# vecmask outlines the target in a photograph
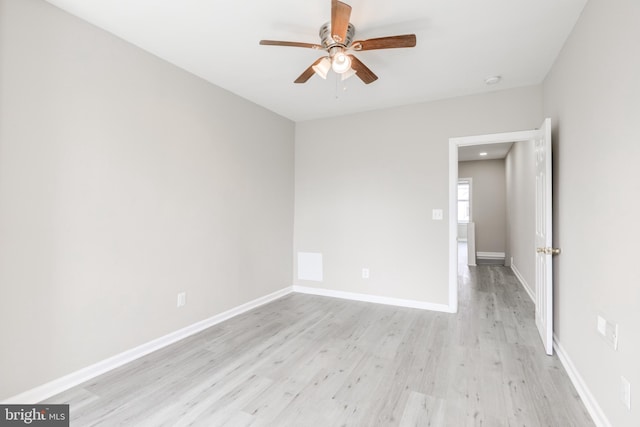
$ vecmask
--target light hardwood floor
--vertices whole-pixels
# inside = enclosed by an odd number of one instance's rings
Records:
[[[509,269],[499,266],[460,267],[460,311],[455,315],[298,294],[293,294],[234,318],[47,400],[54,403],[70,403],[72,426],[342,426],[590,426],[594,425],[557,357],[545,356],[533,320],[533,304]]]

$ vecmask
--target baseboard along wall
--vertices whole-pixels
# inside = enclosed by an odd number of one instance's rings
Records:
[[[582,400],[587,410],[597,427],[611,427],[610,423],[576,368],[569,356],[560,343],[556,333],[553,336],[553,347],[561,363],[565,369],[571,381]],[[511,269],[530,298],[535,304],[535,294],[530,286],[512,261]]]
[[[414,308],[449,313],[455,313],[449,305],[432,303],[420,301],[378,296],[374,295],[339,291],[329,289],[300,286],[294,285],[293,292],[322,296],[365,302],[375,303],[403,307]]]
[[[292,288],[288,287],[253,300],[241,305],[168,334],[94,364],[5,400],[2,404],[35,404],[116,368],[199,332],[233,317],[282,297],[292,292]]]
[[[224,312],[201,321],[94,364],[5,400],[2,404],[35,404],[107,372],[217,324],[294,292],[306,294],[420,309],[449,313],[453,312],[448,305],[364,294],[301,286],[288,287],[233,308]],[[569,377],[585,405],[589,413],[598,427],[611,427],[610,423],[557,338],[554,334],[554,348]],[[529,296],[534,299],[530,287],[513,264],[512,270]]]
[[[605,414],[581,376],[565,350],[560,343],[556,333],[553,336],[553,346],[558,357],[585,406],[590,415],[597,427],[612,427],[612,426]]]
[[[489,259],[494,260],[505,259],[506,255],[504,252],[485,252],[479,251],[476,253],[476,257],[482,259]]]
[[[510,267],[514,274],[517,278],[524,289],[534,303],[535,303],[535,295],[531,287],[530,286],[519,271],[514,263],[512,262]]]
[[[98,376],[199,332],[233,317],[278,299],[293,292],[390,305],[450,313],[454,313],[448,305],[363,294],[300,286],[291,286],[253,300],[241,305],[173,332],[69,374],[14,396],[2,402],[4,404],[35,404]]]

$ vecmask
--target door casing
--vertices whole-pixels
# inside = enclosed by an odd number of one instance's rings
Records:
[[[501,133],[460,137],[454,137],[449,139],[449,310],[454,313],[458,311],[458,266],[457,259],[458,255],[457,250],[457,193],[458,171],[458,148],[464,146],[482,145],[535,140],[539,137],[539,129]]]

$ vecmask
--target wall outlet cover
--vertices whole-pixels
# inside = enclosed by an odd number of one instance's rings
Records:
[[[606,318],[605,320],[602,316],[598,315],[597,320],[597,329],[600,334],[604,336],[606,336]]]
[[[184,306],[186,303],[186,292],[179,292],[177,296],[177,306],[178,308]]]
[[[621,400],[622,402],[629,411],[630,409],[631,402],[630,389],[630,382],[625,378],[621,376]]]
[[[617,350],[618,344],[618,324],[607,321],[606,330],[606,334],[605,339],[612,345],[615,350]]]

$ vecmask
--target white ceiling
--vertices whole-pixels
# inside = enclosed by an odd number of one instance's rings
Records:
[[[499,143],[478,145],[466,146],[460,146],[458,149],[458,161],[474,161],[481,160],[504,159],[510,150],[514,142],[509,142],[507,143]],[[483,157],[479,153],[487,153]]]
[[[331,71],[326,81],[315,75],[304,85],[292,83],[322,53],[311,49],[259,46],[259,39],[268,39],[319,43],[318,31],[320,26],[330,19],[330,0],[225,0],[46,0],[51,3],[221,87],[295,121],[325,117],[535,84],[543,81],[587,0],[346,0],[352,7],[351,23],[356,27],[355,40],[415,32],[418,45],[414,48],[360,52],[356,54],[380,79],[366,86],[356,77],[340,83]],[[502,75],[501,84],[487,87],[485,77]]]

